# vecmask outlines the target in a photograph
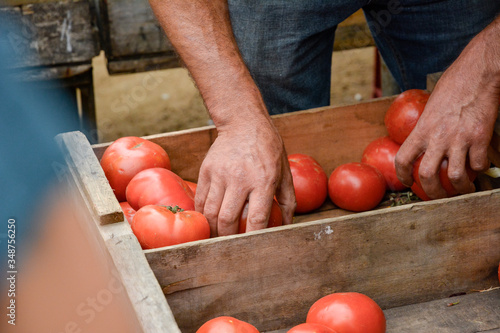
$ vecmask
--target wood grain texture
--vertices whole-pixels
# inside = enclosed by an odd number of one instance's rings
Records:
[[[387,333],[393,333],[406,332],[410,333],[425,332],[454,333],[481,332],[498,332],[500,329],[500,289],[479,293],[474,293],[462,296],[452,297],[433,301],[421,304],[415,304],[397,308],[390,309],[385,311],[387,322]],[[450,303],[458,303],[459,303],[450,307]]]
[[[365,146],[373,140],[381,136],[387,135],[383,120],[386,111],[394,97],[388,97],[358,104],[336,107],[326,107],[274,116],[273,120],[283,140],[288,154],[299,153],[309,154],[318,161],[328,175],[340,164],[360,160]],[[203,160],[211,145],[217,136],[217,130],[211,126],[143,137],[162,146],[170,156],[172,163],[172,170],[185,179],[197,182],[199,169]],[[105,150],[111,143],[92,145],[96,156],[100,159]]]
[[[70,170],[81,185],[81,189],[86,197],[92,212],[101,225],[124,221],[124,216],[119,204],[99,163],[87,139],[83,133],[79,132],[70,132],[61,134],[55,138],[61,149],[65,155],[65,158]]]
[[[16,7],[0,7],[0,15],[3,15],[10,27],[7,33],[7,38],[16,53],[15,61],[11,66],[15,68],[26,67],[49,66],[85,63],[90,63],[92,58],[99,53],[99,41],[89,1],[83,1],[74,0],[72,1],[44,2],[24,5]]]
[[[148,260],[165,294],[182,332],[193,332],[207,319],[222,314],[234,316],[258,326],[263,331],[290,327],[303,321],[310,305],[322,296],[337,291],[357,291],[372,297],[383,309],[428,301],[475,289],[485,289],[499,282],[496,273],[500,256],[497,250],[500,243],[500,189],[453,198],[421,203],[259,231],[252,234],[224,237],[162,249],[145,251]],[[474,210],[470,207],[482,207]]]
[[[109,36],[111,51],[109,55],[111,60],[122,57],[138,57],[145,54],[157,54],[174,50],[156,19],[148,2],[143,0],[106,0],[109,23]]]

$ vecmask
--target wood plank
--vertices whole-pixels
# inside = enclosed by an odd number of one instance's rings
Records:
[[[59,134],[56,138],[60,148],[65,155],[66,162],[70,167],[70,171],[74,172],[74,177],[82,184],[81,188],[89,203],[92,212],[101,225],[124,221],[124,215],[104,173],[87,139],[83,133],[79,132],[70,132],[68,133]]]
[[[263,332],[292,326],[304,321],[308,306],[325,294],[340,291],[358,291],[371,297],[383,308],[394,307],[424,302],[475,289],[485,289],[498,283],[497,271],[500,254],[497,250],[500,239],[500,189],[452,198],[418,203],[318,221],[297,224],[255,232],[251,234],[222,237],[161,249],[145,251],[146,256],[165,294],[182,332],[193,332],[205,321],[217,315],[231,315],[256,325]],[[482,207],[473,212],[470,207]]]
[[[108,59],[107,67],[110,75],[124,73],[133,73],[157,70],[181,67],[181,62],[177,56],[177,55],[172,52],[165,52],[159,55],[139,55],[138,57],[130,58]]]
[[[273,116],[273,120],[283,140],[288,154],[297,153],[309,154],[318,161],[328,175],[340,164],[360,160],[364,147],[373,140],[381,136],[387,135],[383,120],[386,111],[394,97],[389,97],[357,104],[335,107],[331,106],[281,115]],[[170,156],[172,163],[172,170],[185,179],[197,182],[200,165],[217,135],[214,125],[199,128],[144,137],[162,146]],[[96,156],[99,160],[110,142],[93,145]],[[338,124],[344,124],[340,130]]]
[[[93,18],[89,1],[69,1],[47,2],[28,4],[17,7],[0,7],[0,15],[4,14],[9,29],[7,37],[16,54],[15,62],[10,65],[14,68],[43,66],[64,65],[76,63],[90,63],[91,59],[99,53],[99,42],[97,32],[93,24]]]
[[[124,287],[131,305],[135,312],[138,323],[138,330],[131,327],[131,331],[150,333],[164,332],[173,333],[181,333],[158,283],[143,253],[140,245],[133,233],[128,222],[124,221],[106,225],[102,225],[92,212],[95,205],[90,201],[85,189],[87,180],[83,179],[79,176],[81,166],[76,167],[71,161],[68,165],[69,171],[69,185],[76,189],[73,194],[77,196],[76,202],[79,206],[87,209],[80,209],[80,220],[86,219],[82,226],[86,231],[86,237],[90,239],[96,247],[101,249],[102,259],[106,261],[109,268]],[[80,139],[81,135],[74,132],[65,134],[65,137],[74,136]],[[70,162],[73,157],[69,156]],[[63,151],[66,155],[68,151]]]
[[[386,310],[385,313],[387,321],[387,333],[408,332],[408,333],[427,332],[452,333],[485,332],[496,332],[500,330],[500,289],[495,290],[441,299],[421,304],[415,304]],[[448,306],[453,303],[457,303],[456,305]]]
[[[49,81],[72,78],[83,74],[92,70],[92,63],[85,63],[87,64],[69,65],[65,65],[49,67],[24,68],[20,70],[13,73],[13,77],[19,80],[26,81]]]
[[[172,52],[173,48],[156,19],[148,2],[141,0],[108,0],[106,3],[108,21],[110,48],[109,59],[112,61],[117,58],[128,57],[134,56],[140,58],[141,55],[148,54],[157,54],[165,52]]]

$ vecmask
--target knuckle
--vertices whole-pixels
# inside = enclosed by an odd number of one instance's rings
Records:
[[[211,207],[205,207],[204,212],[203,210],[203,215],[208,219],[206,220],[212,221],[217,220],[218,215],[218,211],[215,209]]]
[[[247,224],[253,228],[253,229],[257,229],[266,227],[267,225],[267,217],[264,213],[260,212],[256,212],[258,213],[255,213],[248,219]]]
[[[421,166],[419,170],[419,177],[421,180],[422,181],[428,181],[432,179],[436,176],[436,173],[432,170],[426,167]]]
[[[456,169],[458,170],[449,170],[448,173],[448,177],[450,181],[452,184],[456,184],[461,183],[464,179],[465,181],[465,172],[464,170],[460,170]]]

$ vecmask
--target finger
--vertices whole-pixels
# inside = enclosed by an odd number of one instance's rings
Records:
[[[419,174],[418,174],[422,187],[422,188],[429,198],[434,199],[443,198],[447,197],[447,193],[442,186],[439,176],[439,172],[443,158],[443,154],[429,150],[424,153],[419,169]]]
[[[239,230],[239,222],[241,213],[244,205],[248,197],[248,192],[243,192],[237,188],[232,187],[227,189],[224,195],[224,197],[218,216],[217,227],[217,231],[219,236],[237,234]]]
[[[283,168],[283,173],[281,181],[276,191],[276,198],[281,209],[283,221],[284,226],[293,222],[293,217],[296,207],[296,201],[295,192],[293,184],[293,180],[288,162],[288,159]]]
[[[246,232],[258,230],[266,228],[270,214],[274,194],[272,189],[269,188],[263,191],[255,190],[249,194],[249,204],[247,221]]]
[[[469,160],[472,170],[479,172],[487,170],[489,168],[490,164],[488,157],[488,148],[489,148],[488,144],[479,144],[477,145],[472,145],[469,150]]]
[[[464,147],[458,150],[450,152],[448,158],[448,166],[447,175],[452,185],[457,192],[462,194],[466,193],[470,193],[475,191],[475,186],[470,180],[466,171],[466,167],[467,147]]]
[[[416,139],[417,135],[412,133],[405,141],[401,146],[395,158],[395,163],[396,173],[398,178],[405,186],[410,187],[412,186],[414,181],[412,173],[413,173],[413,164],[416,159],[422,154],[425,148],[424,141]]]
[[[217,231],[218,221],[218,217],[220,209],[224,196],[225,188],[221,184],[221,182],[212,182],[207,196],[205,202],[202,213],[207,219],[209,223],[211,232],[211,237],[214,237],[218,235],[218,229]]]

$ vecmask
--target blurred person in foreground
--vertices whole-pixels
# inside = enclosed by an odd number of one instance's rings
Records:
[[[283,212],[284,224],[291,223],[295,205],[293,185],[283,142],[269,115],[329,105],[331,61],[334,33],[338,24],[359,9],[363,9],[377,46],[402,91],[414,88],[425,89],[426,75],[447,69],[436,87],[416,128],[402,147],[396,159],[397,173],[403,184],[412,185],[412,162],[425,151],[420,170],[421,185],[430,198],[445,197],[437,172],[444,157],[449,160],[448,173],[455,188],[462,194],[475,191],[464,170],[467,158],[473,170],[482,170],[488,166],[486,151],[492,135],[500,93],[500,19],[495,17],[500,11],[500,2],[491,0],[447,0],[435,1],[413,0],[374,0],[296,1],[274,0],[260,1],[238,0],[191,1],[175,0],[169,1],[149,0],[161,25],[195,81],[218,131],[218,136],[202,164],[195,201],[196,209],[206,216],[211,226],[212,234],[224,235],[237,233],[237,218],[246,200],[249,204],[247,231],[265,228],[273,196],[277,198]]]
[[[1,309],[0,332],[139,332],[130,305],[117,273],[113,271],[100,252],[97,242],[87,235],[81,223],[90,223],[81,219],[81,206],[73,202],[71,192],[62,178],[64,171],[64,161],[54,140],[55,135],[71,127],[74,110],[60,108],[68,96],[39,89],[38,85],[18,82],[11,64],[23,54],[11,42],[20,29],[6,25],[7,17],[0,15],[0,133],[2,144],[0,148],[0,184],[1,194],[0,247],[1,259],[0,299]],[[102,304],[98,297],[101,292],[110,290],[112,297]]]

